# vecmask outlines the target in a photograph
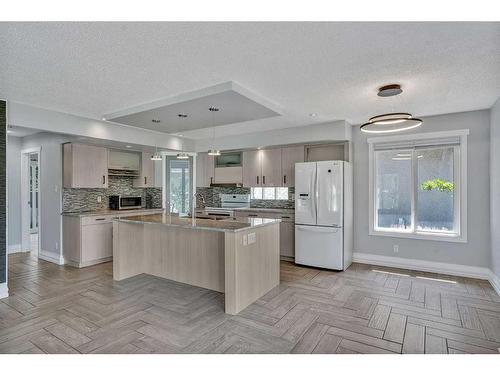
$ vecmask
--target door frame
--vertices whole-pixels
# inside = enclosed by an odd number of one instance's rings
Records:
[[[167,163],[167,156],[177,156],[181,152],[188,155],[188,156],[192,157],[192,186],[191,190],[192,196],[191,198],[192,200],[191,207],[192,205],[191,216],[194,218],[196,214],[196,173],[197,175],[196,166],[196,162],[197,152],[184,152],[180,151],[176,152],[166,151],[161,152],[162,158],[162,204],[165,212],[169,213],[168,191],[168,187],[167,185],[168,181],[168,177],[166,173]]]
[[[39,203],[37,212],[38,220],[38,236],[37,257],[39,257],[41,250],[41,235],[42,231],[41,212],[42,193],[41,184],[42,171],[41,164],[41,147],[34,147],[21,150],[21,248],[23,252],[27,252],[26,248],[31,250],[30,225],[31,214],[29,204],[29,168],[30,154],[36,153],[38,157],[38,203]]]

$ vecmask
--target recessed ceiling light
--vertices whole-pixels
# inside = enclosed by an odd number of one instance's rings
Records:
[[[106,117],[103,116],[101,119],[103,120],[101,121],[106,121]]]
[[[155,123],[159,123],[162,121],[158,119],[152,119],[152,122]]]
[[[185,135],[181,134],[178,134],[179,137],[183,137]]]
[[[309,116],[312,117],[317,117],[318,116],[317,113],[309,113]]]
[[[177,116],[180,118],[187,118],[188,116],[188,115],[183,113],[179,113]]]
[[[11,130],[7,130],[7,133],[12,133],[12,131]]]
[[[133,146],[129,145],[124,146],[127,148],[131,148]]]

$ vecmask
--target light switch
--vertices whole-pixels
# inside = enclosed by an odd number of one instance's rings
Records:
[[[97,196],[97,202],[100,203],[102,202],[102,198],[99,194],[99,196]]]
[[[243,235],[243,246],[247,246],[248,244],[248,240],[247,235]]]
[[[253,233],[249,233],[248,236],[248,244],[252,244],[256,242],[256,234],[254,231]]]

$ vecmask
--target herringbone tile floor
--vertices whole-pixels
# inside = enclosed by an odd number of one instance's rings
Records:
[[[497,353],[500,346],[500,299],[486,281],[354,264],[345,272],[328,272],[281,262],[281,285],[234,317],[223,313],[223,294],[145,275],[118,282],[112,281],[112,263],[82,269],[60,266],[38,260],[27,254],[9,255],[9,288],[13,295],[0,301],[0,353],[391,353]]]

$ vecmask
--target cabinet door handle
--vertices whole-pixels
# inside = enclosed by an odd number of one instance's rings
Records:
[[[103,180],[102,184],[105,185],[106,181],[106,177],[107,176],[103,175]]]
[[[210,185],[214,184],[213,183],[213,177],[210,177]]]
[[[144,183],[146,186],[147,182],[147,177],[144,177]]]
[[[251,217],[256,217],[259,215],[257,214],[249,214],[246,216]]]
[[[257,185],[259,185],[259,176],[256,176]]]
[[[283,216],[280,218],[286,219],[290,219],[290,216]]]
[[[264,186],[265,184],[265,176],[262,176],[262,182]]]
[[[101,221],[105,220],[105,218],[96,218],[95,221]]]

